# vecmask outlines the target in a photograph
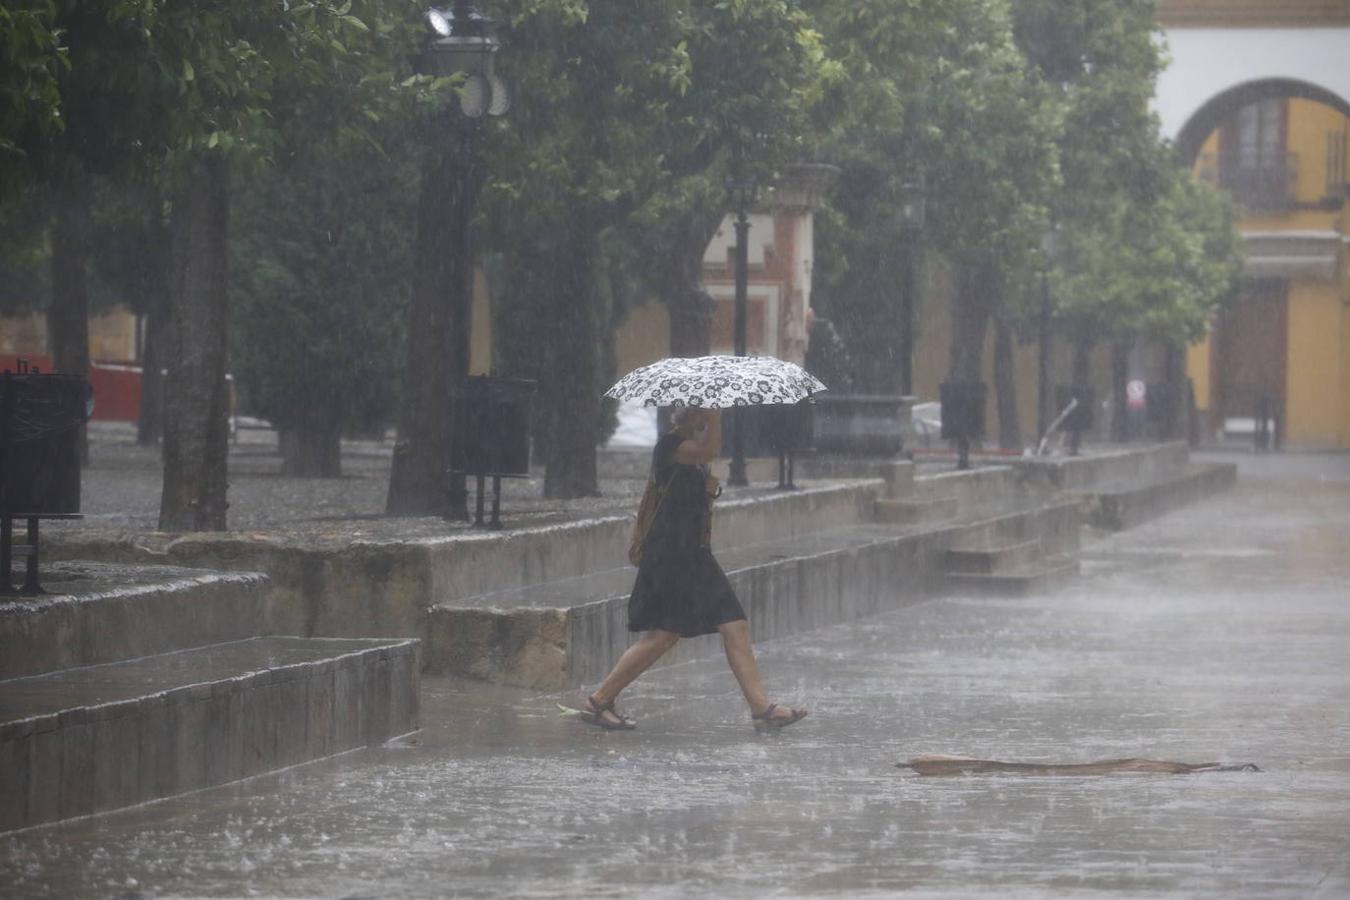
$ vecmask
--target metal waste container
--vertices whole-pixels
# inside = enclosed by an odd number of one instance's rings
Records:
[[[75,374],[0,373],[0,513],[15,517],[34,515],[69,515],[79,513],[81,491],[79,429],[92,411],[92,396],[87,380]]]
[[[530,468],[530,411],[536,385],[534,381],[471,375],[465,382],[462,393],[462,472],[479,475],[528,476]]]

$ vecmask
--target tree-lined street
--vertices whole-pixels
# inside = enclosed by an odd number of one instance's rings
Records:
[[[623,896],[643,894],[1008,896],[1087,895],[1332,898],[1350,891],[1350,781],[1347,642],[1350,626],[1343,587],[1350,574],[1350,470],[1340,457],[1295,456],[1246,460],[1242,485],[1231,495],[1085,546],[1083,578],[1057,593],[1018,600],[942,597],[872,619],[775,642],[763,649],[763,666],[784,697],[811,704],[812,717],[779,736],[754,735],[721,661],[709,660],[654,670],[626,699],[640,730],[607,735],[556,715],[555,696],[439,679],[426,682],[422,732],[413,739],[218,790],[0,839],[0,872],[12,896],[88,895]],[[920,778],[893,766],[923,752],[1062,763],[1133,756],[1200,762],[1255,763],[1261,772],[1071,778],[1003,776]]]
[[[946,371],[955,384],[983,379],[986,333],[995,334],[993,380],[1000,444],[1019,449],[1029,428],[1017,418],[1013,344],[1052,336],[1080,353],[1109,344],[1119,360],[1144,341],[1178,355],[1231,293],[1241,260],[1230,206],[1177,165],[1147,106],[1161,63],[1151,0],[1085,6],[1041,0],[928,0],[918,3],[752,0],[718,3],[510,2],[432,12],[417,4],[338,0],[209,8],[135,0],[93,4],[40,0],[5,11],[12,60],[0,74],[6,104],[0,208],[0,312],[45,311],[57,367],[84,372],[87,316],[120,302],[143,318],[142,440],[164,442],[161,527],[172,531],[227,528],[228,476],[222,421],[230,401],[270,420],[284,435],[288,474],[331,477],[339,473],[338,439],[400,429],[386,507],[395,516],[461,511],[462,498],[442,496],[455,433],[448,400],[469,370],[470,334],[491,335],[491,368],[540,383],[533,438],[549,498],[587,497],[598,491],[595,448],[613,426],[599,393],[615,379],[615,331],[634,308],[657,299],[669,316],[669,354],[706,353],[714,304],[702,280],[708,240],[750,186],[763,198],[797,166],[832,172],[817,219],[812,309],[830,320],[851,353],[831,379],[865,393],[895,393],[912,363],[916,305],[941,303],[951,323]],[[477,269],[484,272],[489,314],[474,322],[470,300]],[[473,54],[493,60],[495,81],[475,80]],[[950,292],[924,299],[919,285],[950,283]],[[915,197],[927,204],[922,223],[905,219]],[[1063,235],[1053,259],[1043,248],[1044,234]],[[1054,380],[1081,385],[1082,364]]]

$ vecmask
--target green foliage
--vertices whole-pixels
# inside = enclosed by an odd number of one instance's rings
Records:
[[[511,115],[469,124],[452,111],[456,81],[415,74],[411,62],[428,41],[423,2],[405,0],[236,0],[218,4],[159,0],[19,0],[0,9],[0,223],[6,282],[1,300],[16,308],[46,294],[45,188],[76,172],[97,174],[93,298],[148,298],[162,285],[166,202],[181,162],[201,154],[226,155],[238,175],[232,278],[236,309],[235,371],[257,408],[279,421],[299,415],[306,397],[366,397],[373,407],[388,406],[395,365],[413,231],[412,182],[423,156],[446,146],[465,164],[469,128],[491,173],[479,221],[485,258],[492,260],[498,362],[503,371],[540,377],[547,402],[572,403],[589,434],[601,429],[594,400],[611,376],[613,327],[636,300],[700,273],[700,235],[722,217],[728,173],[752,174],[767,185],[791,163],[828,160],[842,169],[828,209],[818,216],[814,305],[833,319],[859,366],[860,390],[893,386],[902,234],[896,211],[903,184],[922,178],[929,201],[924,244],[959,271],[994,272],[1012,320],[1028,319],[1042,262],[1034,249],[1048,220],[1060,224],[1065,251],[1052,278],[1057,320],[1084,340],[1120,336],[1193,338],[1232,285],[1241,259],[1231,208],[1175,170],[1148,107],[1159,65],[1152,0],[715,0],[508,0],[483,6],[510,26],[499,65],[514,91]]]
[[[59,80],[68,63],[67,54],[57,22],[57,3],[53,0],[29,0],[0,5],[0,174],[0,202],[23,186],[22,165],[28,155],[20,144],[30,135],[44,137],[59,129],[61,124],[61,104]]]
[[[118,304],[124,304],[135,313],[145,315],[157,304],[161,306],[167,302],[170,244],[167,219],[167,207],[162,186],[149,177],[121,180],[101,180],[95,192],[92,215],[89,293],[91,311],[103,312]]]
[[[1054,85],[1065,112],[1058,153],[1064,183],[1052,206],[1061,237],[1057,268],[1051,279],[1056,319],[1078,343],[1139,337],[1175,342],[1197,339],[1241,270],[1241,247],[1232,211],[1218,194],[1197,184],[1177,167],[1148,106],[1162,62],[1155,36],[1155,1],[1147,0],[1069,5],[1049,0],[1020,0],[1016,7],[1018,40],[1048,83]],[[1032,317],[1035,303],[1020,304],[1024,319]],[[1020,283],[1028,285],[1030,273],[1024,270]]]
[[[826,91],[829,105],[848,110],[822,149],[843,168],[831,213],[818,221],[814,305],[831,318],[859,367],[858,378],[867,390],[894,390],[897,374],[893,351],[898,341],[901,229],[897,216],[903,184],[922,181],[928,200],[924,239],[956,265],[1011,270],[1028,263],[1058,180],[1054,142],[1060,130],[1060,112],[1042,81],[1031,73],[1015,44],[1007,4],[999,0],[917,0],[909,3],[867,2],[844,4],[824,0],[809,7],[831,53],[846,75]]]
[[[484,245],[500,256],[504,278],[494,283],[495,337],[502,374],[540,378],[541,454],[549,466],[545,489],[555,497],[594,493],[594,441],[602,429],[598,399],[611,375],[603,349],[612,330],[614,291],[604,289],[612,268],[605,255],[606,243],[621,239],[630,216],[658,189],[664,176],[662,136],[669,134],[668,111],[683,87],[679,46],[684,34],[680,2],[636,3],[606,0],[587,4],[523,2],[509,5],[507,14],[512,30],[508,75],[517,87],[509,121],[488,122],[484,128],[484,157],[492,161],[493,178],[484,195]]]
[[[231,247],[232,367],[247,408],[284,428],[335,418],[343,425],[365,429],[390,424],[401,374],[403,309],[408,299],[412,227],[415,203],[415,172],[410,166],[363,144],[319,144],[298,151],[274,168],[263,170],[236,187],[236,228]]]
[[[382,428],[391,423],[402,373],[403,311],[409,297],[418,165],[422,149],[416,139],[434,127],[445,102],[444,81],[413,75],[408,64],[420,35],[421,4],[299,4],[289,11],[305,34],[299,45],[312,51],[298,65],[303,77],[275,85],[271,104],[287,115],[273,118],[264,142],[253,142],[266,165],[250,165],[236,183],[235,226],[231,243],[232,367],[249,408],[283,428]]]
[[[44,193],[36,188],[30,187],[0,207],[0,316],[22,315],[43,309],[50,291],[50,242],[45,224],[48,214]]]
[[[1064,260],[1052,280],[1058,304],[1057,316],[1075,338],[1086,343],[1141,337],[1176,344],[1198,340],[1221,305],[1236,290],[1242,270],[1242,245],[1236,227],[1236,212],[1227,196],[1214,188],[1195,181],[1189,174],[1165,162],[1159,173],[1164,182],[1161,195],[1118,206],[1114,215],[1090,228],[1066,234]]]

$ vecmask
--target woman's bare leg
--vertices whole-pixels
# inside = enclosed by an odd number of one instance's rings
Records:
[[[748,620],[741,619],[717,627],[723,639],[726,656],[731,669],[753,714],[762,714],[770,702],[764,689],[751,642]],[[776,708],[773,718],[792,718],[793,714],[790,709]]]
[[[595,703],[602,706],[616,699],[625,688],[678,642],[680,638],[677,633],[661,630],[652,630],[644,633],[642,637],[625,651],[610,672],[591,696]],[[607,711],[603,716],[614,724],[618,723],[618,717]]]

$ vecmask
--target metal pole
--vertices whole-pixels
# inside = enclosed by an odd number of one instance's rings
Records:
[[[474,282],[474,243],[472,230],[477,196],[476,144],[477,120],[466,120],[461,125],[461,155],[458,221],[459,235],[453,283],[449,292],[449,334],[448,363],[451,367],[450,430],[446,451],[449,458],[446,467],[449,471],[445,518],[453,520],[469,520],[467,473],[463,469],[463,394],[469,361]]]
[[[13,535],[9,492],[10,468],[9,464],[10,430],[13,413],[12,378],[7,368],[0,377],[0,594],[9,594],[13,592],[11,577]],[[19,361],[22,372],[23,361]]]
[[[735,225],[736,241],[734,317],[734,351],[736,356],[746,356],[748,252],[748,234],[750,226],[747,213],[745,199],[740,199]],[[732,486],[748,486],[743,438],[744,426],[742,408],[736,410],[732,423],[732,448],[733,454],[730,466],[728,484]]]
[[[914,229],[907,227],[903,244],[903,264],[904,268],[902,306],[901,311],[903,330],[901,345],[901,392],[903,396],[913,396],[913,365],[915,314],[916,270],[916,234]]]
[[[1048,361],[1050,342],[1050,328],[1051,308],[1048,275],[1042,272],[1041,281],[1041,305],[1039,321],[1038,360],[1038,378],[1037,423],[1039,436],[1044,437],[1049,424],[1049,406]]]

